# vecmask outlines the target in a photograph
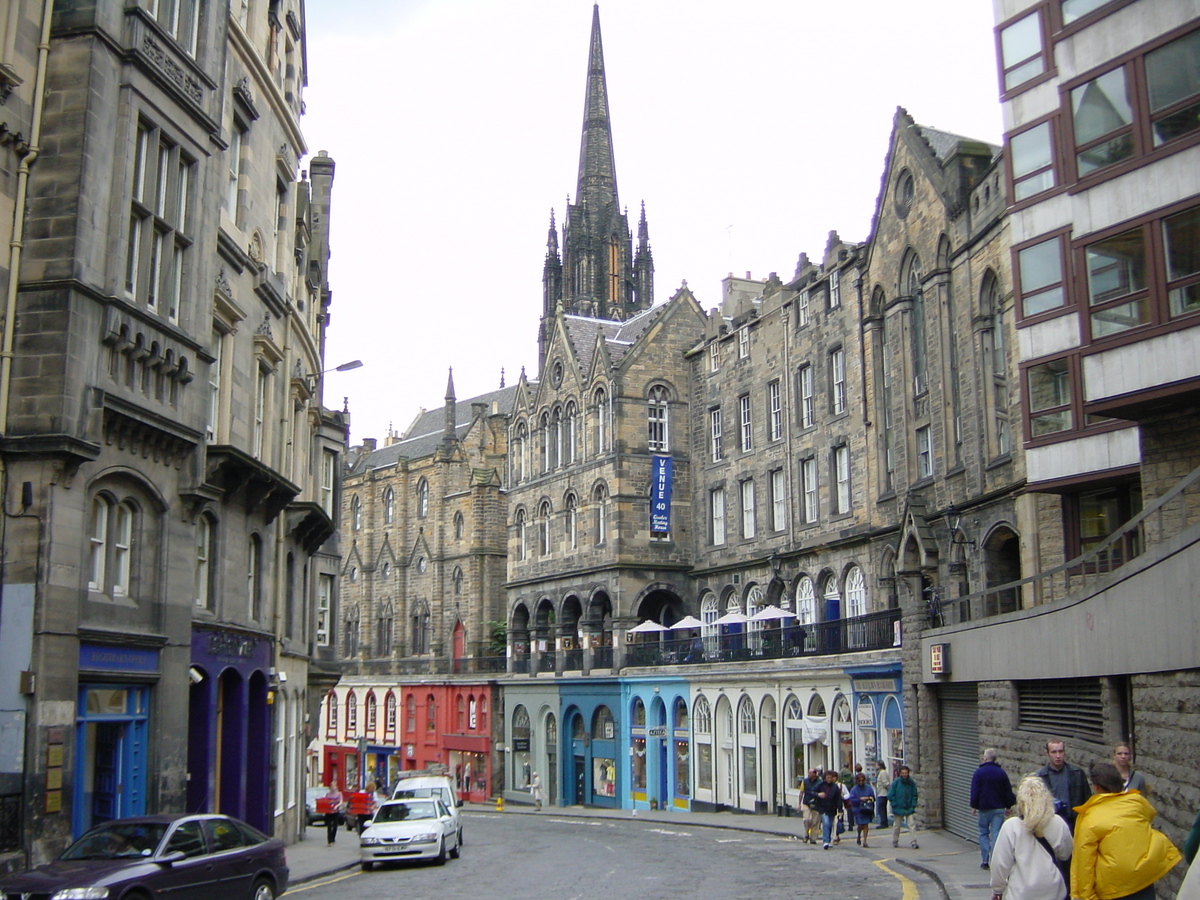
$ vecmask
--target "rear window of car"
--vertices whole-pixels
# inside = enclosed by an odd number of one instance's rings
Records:
[[[451,801],[448,789],[441,787],[427,787],[425,788],[398,788],[395,794],[395,799],[432,798],[437,798],[442,800],[449,805]]]

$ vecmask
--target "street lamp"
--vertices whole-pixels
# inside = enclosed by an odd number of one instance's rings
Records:
[[[343,372],[353,370],[363,366],[362,360],[354,360],[308,376],[310,393],[315,392],[317,381],[325,374],[332,372]]]
[[[950,534],[950,540],[951,546],[970,546],[973,550],[976,545],[975,540],[967,538],[960,526],[961,522],[961,512],[952,504],[946,509],[945,518]]]

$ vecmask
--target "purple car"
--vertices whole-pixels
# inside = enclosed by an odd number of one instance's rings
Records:
[[[286,891],[289,873],[283,843],[238,820],[219,815],[162,814],[113,820],[92,828],[65,850],[56,861],[0,880],[0,900],[19,898],[90,900],[144,900],[167,895],[174,900],[209,900],[216,897],[239,900],[272,900]]]

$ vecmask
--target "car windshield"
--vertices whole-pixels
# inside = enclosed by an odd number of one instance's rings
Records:
[[[437,818],[437,812],[434,802],[413,802],[411,803],[388,803],[380,807],[374,819],[374,823],[407,821]]]
[[[145,857],[152,856],[161,841],[169,825],[162,823],[139,823],[123,822],[102,825],[86,833],[59,857],[63,860],[100,860]]]

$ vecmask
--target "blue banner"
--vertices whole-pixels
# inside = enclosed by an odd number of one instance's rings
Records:
[[[670,533],[670,509],[672,485],[673,463],[672,457],[655,455],[653,459],[653,467],[650,514],[651,522],[651,533]]]

